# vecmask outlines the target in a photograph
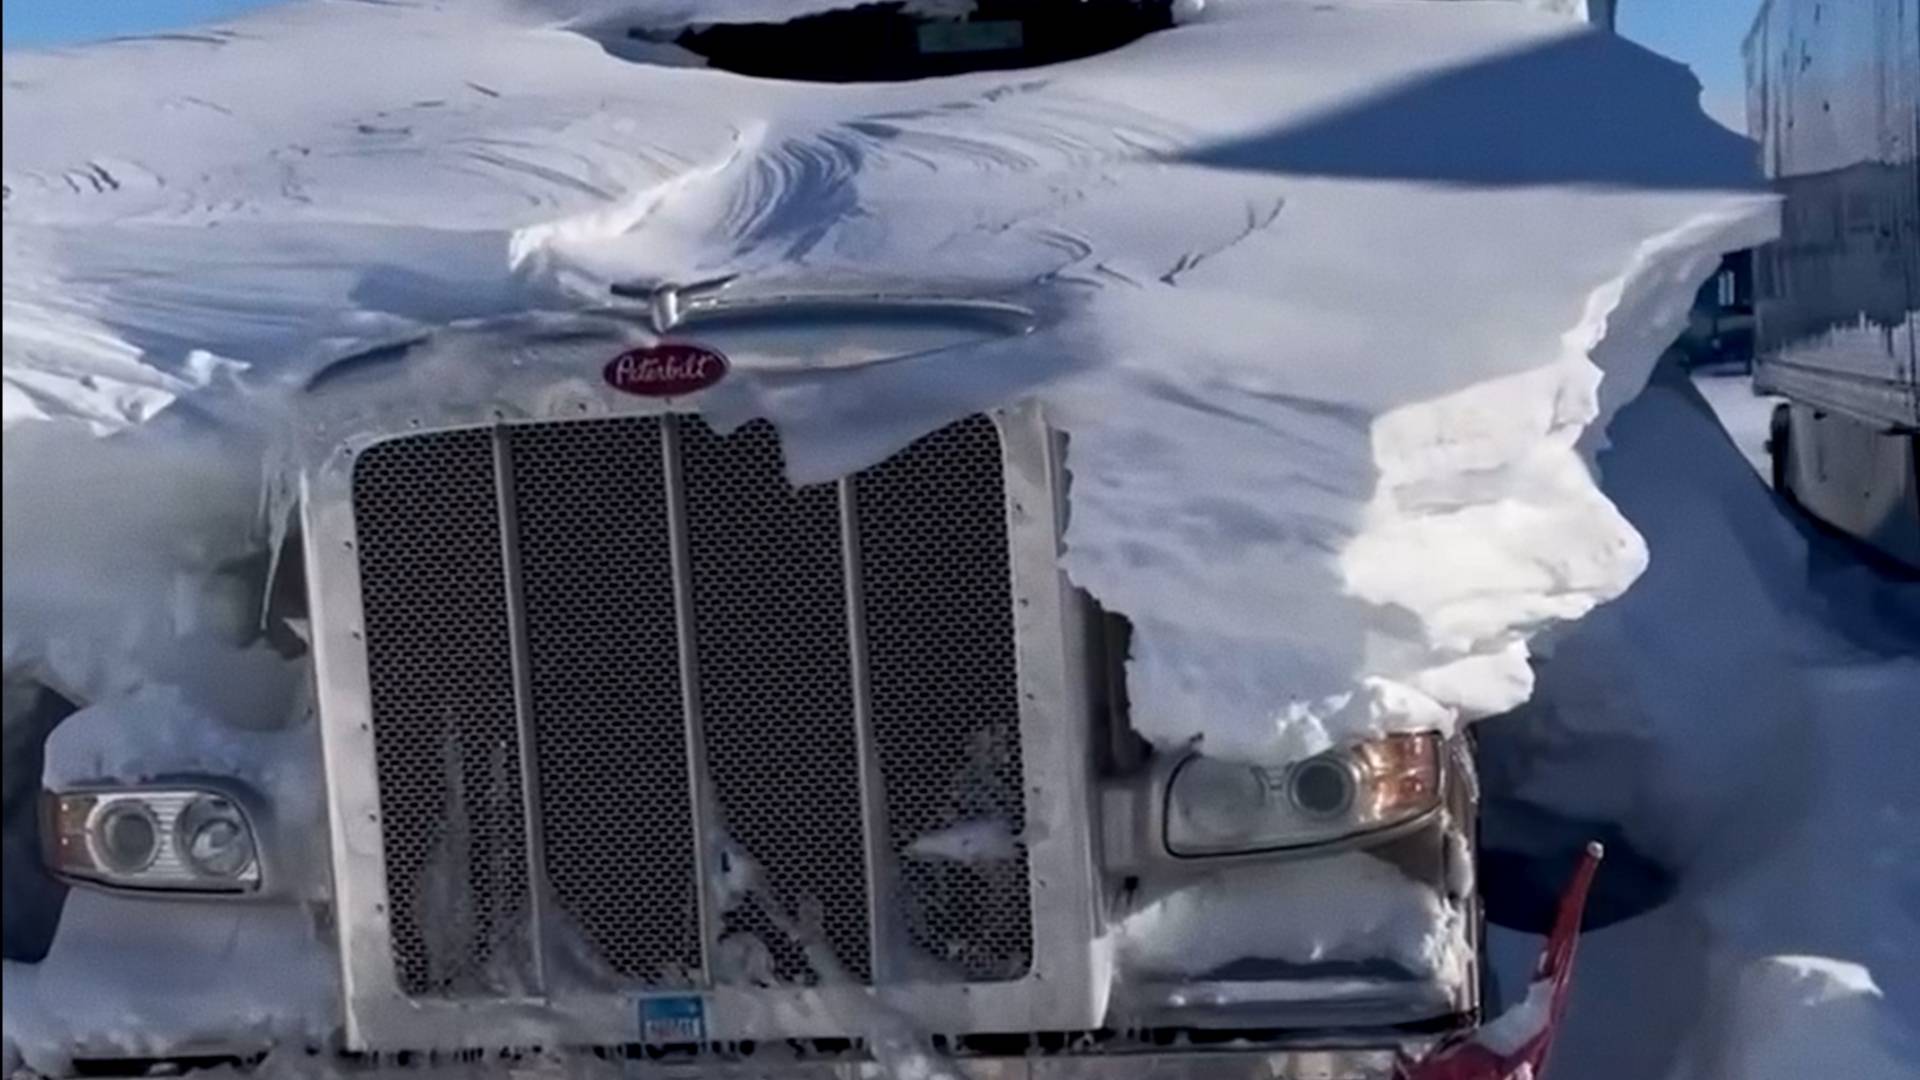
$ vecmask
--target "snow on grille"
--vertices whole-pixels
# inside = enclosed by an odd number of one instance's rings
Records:
[[[615,418],[397,437],[363,454],[354,485],[396,972],[409,995],[498,995],[521,987],[536,943],[527,930],[530,889],[518,704],[530,719],[536,845],[549,909],[540,929],[624,985],[675,988],[717,975],[806,984],[837,977],[873,980],[876,906],[906,933],[887,948],[910,948],[960,981],[1013,980],[1029,972],[1033,949],[1019,729],[1020,710],[1000,433],[983,415],[934,433],[848,485],[790,486],[776,429],[761,421],[722,437],[695,416]],[[702,941],[697,829],[705,821],[715,874],[752,868],[753,888],[713,897],[712,941]],[[917,843],[929,835],[986,824],[1012,841],[978,857],[950,858]],[[682,676],[681,608],[689,613],[692,686]],[[515,648],[522,648],[525,702],[515,701]],[[868,687],[869,726],[863,730],[854,688]],[[852,640],[853,609],[865,613],[866,640]],[[861,759],[869,752],[878,773],[863,790]],[[885,873],[870,865],[869,844],[887,852]]]
[[[528,881],[511,653],[491,435],[485,431],[460,431],[393,440],[372,447],[358,460],[353,481],[392,941],[398,983],[410,995],[504,991],[500,978],[511,967],[510,944],[523,940]]]
[[[869,903],[837,492],[834,484],[795,489],[786,482],[777,431],[758,421],[723,439],[691,416],[681,423],[699,669],[699,707],[722,830],[764,873],[763,888],[725,913],[725,932],[752,934],[768,947],[778,981],[803,982],[819,979],[798,941],[772,924],[775,915],[821,933],[846,973],[864,981],[872,976]]]
[[[874,735],[884,780],[889,841],[900,880],[899,906],[912,944],[978,982],[1024,977],[1031,963],[1032,935],[1026,849],[1015,843],[1007,857],[958,860],[922,855],[912,849],[924,836],[983,823],[1016,839],[1025,828],[1018,689],[1004,517],[1006,510],[999,435],[991,420],[979,415],[932,434],[855,480],[861,544],[862,587],[869,640]]]
[[[540,780],[538,794],[546,870],[557,906],[605,964],[620,975],[650,986],[687,985],[700,970],[699,910],[684,706],[680,676],[660,421],[653,417],[514,427],[509,436]]]

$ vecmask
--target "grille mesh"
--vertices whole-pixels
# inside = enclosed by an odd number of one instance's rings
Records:
[[[901,886],[896,897],[908,936],[917,948],[979,982],[1023,977],[1031,966],[1032,936],[1026,847],[1018,841],[1025,827],[1018,696],[999,434],[990,419],[976,416],[927,437],[857,479],[862,579],[869,642],[874,738],[882,769],[889,838]],[[917,840],[961,830],[988,850],[1012,840],[1004,857],[953,857],[914,851]]]
[[[648,987],[687,985],[701,968],[696,866],[664,477],[661,423],[654,417],[516,427],[510,437],[539,773],[540,817],[547,874],[558,906],[605,966]]]
[[[720,824],[732,846],[757,863],[766,887],[725,911],[725,932],[752,936],[771,953],[773,978],[783,982],[812,982],[820,979],[798,941],[817,929],[848,976],[864,981],[871,977],[868,896],[837,495],[832,485],[794,489],[785,480],[777,431],[763,420],[722,438],[691,416],[682,421],[689,541],[692,558],[700,677],[699,702]],[[773,924],[776,913],[801,932],[795,935]]]
[[[676,581],[663,421],[652,416],[548,423],[398,437],[363,453],[353,480],[394,957],[400,988],[411,996],[512,994],[529,959],[527,857],[506,552],[517,554],[544,878],[564,941],[624,986],[681,987],[699,979],[703,961],[721,978],[807,984],[835,977],[873,979],[867,827],[887,851],[888,927],[958,980],[995,982],[1028,974],[1033,950],[1019,725],[1020,708],[999,431],[984,415],[948,427],[853,480],[860,599],[864,611],[878,806],[864,805],[838,487],[787,485],[777,431],[762,421],[723,437],[689,415],[678,425],[688,577]],[[714,871],[759,874],[753,888],[721,890],[717,942],[701,942],[693,786],[688,777],[687,709],[693,706],[705,749],[704,793],[715,829]],[[923,840],[956,830],[1014,839],[1011,849],[961,860],[928,853]],[[681,685],[676,600],[690,605],[696,685]],[[511,513],[503,515],[495,468],[511,476]],[[518,523],[511,548],[503,542],[502,518]]]
[[[370,448],[358,461],[353,476],[376,757],[394,955],[400,986],[411,995],[508,991],[523,943],[527,882],[522,790],[492,438],[487,431],[464,431],[393,440]]]

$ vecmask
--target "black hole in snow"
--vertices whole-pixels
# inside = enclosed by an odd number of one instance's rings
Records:
[[[777,23],[720,24],[688,28],[673,43],[706,59],[712,67],[748,76],[828,83],[899,81],[983,71],[1031,68],[1087,57],[1116,49],[1173,24],[1172,0],[979,0],[963,18],[919,13],[900,3],[871,4],[808,15]],[[659,40],[659,36],[636,28],[628,36],[641,40]]]

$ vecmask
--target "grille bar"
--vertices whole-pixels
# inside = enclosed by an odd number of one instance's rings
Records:
[[[687,726],[680,669],[661,424],[647,419],[516,426],[511,434],[532,669],[545,869],[574,968],[653,986],[685,987],[704,974],[692,778],[687,767]]]
[[[700,717],[719,828],[726,838],[729,871],[750,884],[722,912],[723,975],[804,984],[827,978],[806,947],[816,937],[853,980],[871,979],[863,834],[836,495],[831,485],[794,489],[786,480],[777,430],[758,420],[723,438],[695,416],[681,421],[698,654]]]
[[[849,660],[858,762],[859,791],[864,814],[865,859],[870,952],[877,981],[889,981],[895,973],[888,966],[890,950],[885,947],[890,916],[885,904],[887,853],[885,844],[886,826],[879,765],[874,741],[870,657],[861,566],[861,546],[856,488],[851,480],[843,479],[836,484],[847,623],[849,634]]]
[[[686,739],[688,780],[695,841],[694,848],[700,941],[707,944],[717,940],[719,933],[718,901],[713,890],[713,821],[704,736],[700,717],[699,680],[693,602],[692,556],[689,547],[685,478],[679,417],[669,415],[663,419],[662,459],[675,610],[674,617]],[[709,947],[701,949],[701,983],[710,986],[714,975]]]
[[[1018,677],[1005,529],[981,530],[979,521],[999,521],[1006,510],[999,434],[991,419],[979,415],[936,431],[852,480],[860,503],[861,573],[869,647],[873,732],[885,778],[886,840],[896,876],[895,908],[915,952],[974,982],[1004,981],[1026,975],[1033,956]],[[973,850],[967,859],[945,854],[956,846]]]
[[[548,889],[545,879],[545,856],[541,836],[538,752],[530,654],[511,443],[506,427],[492,428],[495,487],[502,556],[503,580],[520,764],[527,873],[530,884],[528,903],[530,947],[531,991],[544,994],[548,986],[544,902]]]
[[[353,492],[361,527],[357,547],[362,581],[368,678],[396,982],[409,996],[513,994],[525,925],[528,883],[518,739],[492,440],[487,429],[436,433],[382,443],[367,450],[354,465]]]

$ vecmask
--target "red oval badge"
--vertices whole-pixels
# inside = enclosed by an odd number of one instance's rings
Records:
[[[722,380],[729,371],[729,363],[723,354],[706,347],[684,343],[661,343],[624,352],[607,363],[603,372],[604,379],[613,388],[631,394],[654,397],[671,397],[689,394],[712,386]]]

